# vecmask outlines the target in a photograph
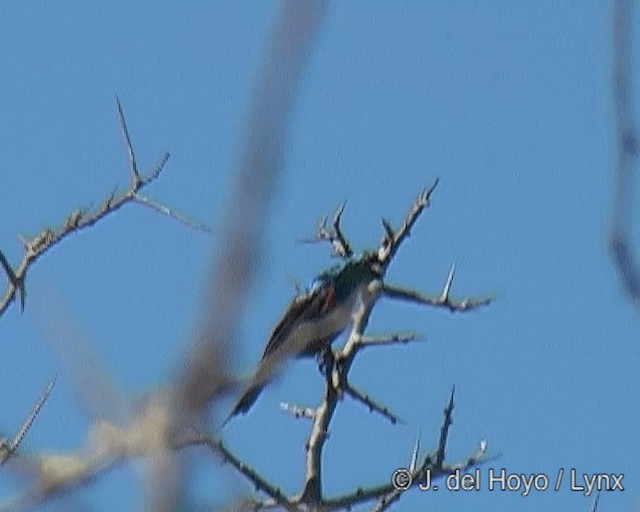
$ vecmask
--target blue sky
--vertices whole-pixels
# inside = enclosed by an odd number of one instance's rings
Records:
[[[369,333],[418,331],[427,343],[368,351],[358,359],[352,373],[352,382],[390,407],[407,425],[394,427],[347,398],[339,407],[325,452],[325,492],[332,494],[387,480],[395,468],[407,464],[416,433],[421,432],[424,446],[435,447],[447,396],[455,383],[457,396],[448,454],[451,461],[467,457],[484,437],[499,460],[486,465],[516,473],[546,473],[552,481],[560,468],[576,468],[579,473],[624,473],[625,491],[603,494],[600,510],[636,510],[640,503],[637,379],[640,357],[637,315],[623,296],[606,248],[615,150],[611,80],[611,2],[431,2],[333,2],[314,48],[293,111],[281,176],[266,229],[263,265],[246,312],[234,365],[240,374],[250,373],[267,335],[293,293],[295,281],[305,283],[332,263],[326,247],[297,244],[312,233],[319,218],[345,199],[344,228],[358,249],[378,243],[381,215],[399,224],[420,188],[442,178],[431,205],[392,265],[387,280],[436,294],[453,262],[458,265],[453,290],[456,297],[495,295],[492,307],[462,316],[384,301],[375,309]],[[2,169],[0,247],[14,264],[22,256],[17,237],[61,222],[75,207],[98,205],[114,187],[128,185],[126,155],[117,125],[114,98],[120,96],[141,167],[150,168],[166,150],[172,155],[164,175],[148,191],[149,196],[214,227],[209,237],[134,205],[55,248],[29,272],[26,312],[13,307],[0,320],[3,403],[0,429],[15,429],[53,373],[59,376],[57,387],[24,444],[24,451],[75,449],[81,445],[89,423],[76,399],[64,352],[56,350],[44,327],[48,312],[45,297],[55,295],[125,395],[133,399],[167,381],[185,353],[199,317],[207,269],[220,239],[220,226],[245,130],[249,102],[277,13],[277,2],[113,2],[102,4],[9,2],[0,21],[0,55],[3,71],[0,130]],[[266,392],[248,416],[235,420],[223,433],[229,447],[286,492],[300,491],[307,422],[291,419],[279,410],[281,400],[312,406],[321,396],[321,379],[312,362],[297,362]],[[525,497],[509,492],[406,494],[395,510],[588,510],[589,499],[563,488]],[[129,509],[142,503],[140,487],[131,485],[132,467],[124,467],[77,494],[97,510]],[[199,465],[198,494],[203,501],[252,490],[243,478],[203,456]]]

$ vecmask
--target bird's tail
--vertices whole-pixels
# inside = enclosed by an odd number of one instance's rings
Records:
[[[262,383],[251,384],[243,393],[221,426],[223,427],[234,417],[239,414],[245,414],[253,405],[256,401],[266,384],[265,382],[260,382]]]

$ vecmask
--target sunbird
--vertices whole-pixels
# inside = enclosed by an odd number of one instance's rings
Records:
[[[382,267],[376,254],[366,253],[359,258],[350,258],[340,265],[323,272],[314,279],[310,288],[293,298],[268,338],[263,353],[253,377],[236,403],[223,425],[236,415],[246,413],[255,402],[263,389],[283,363],[291,358],[312,356],[331,346],[333,342],[345,329],[351,323],[353,312],[361,292],[369,283],[382,278]]]

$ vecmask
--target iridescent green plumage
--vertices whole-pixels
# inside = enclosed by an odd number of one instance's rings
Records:
[[[241,413],[246,413],[255,401],[276,370],[284,361],[291,358],[312,355],[329,346],[350,323],[353,309],[357,301],[360,291],[372,281],[381,278],[380,266],[375,256],[367,253],[361,257],[349,259],[317,276],[309,290],[295,297],[290,303],[281,319],[273,330],[265,346],[260,362],[252,380],[243,393],[225,422],[235,415]]]

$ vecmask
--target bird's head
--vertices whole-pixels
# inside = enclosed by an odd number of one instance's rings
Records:
[[[331,282],[338,287],[352,288],[367,284],[372,281],[382,279],[384,274],[384,269],[375,253],[365,252],[357,258],[351,258],[339,265],[323,273],[315,279],[321,282]]]

